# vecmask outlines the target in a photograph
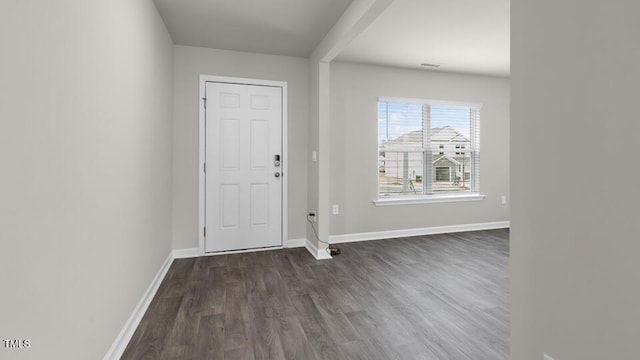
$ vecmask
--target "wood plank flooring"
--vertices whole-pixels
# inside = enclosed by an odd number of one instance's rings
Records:
[[[317,261],[303,248],[175,260],[124,354],[123,359],[454,359],[493,360],[508,359],[509,318],[508,307],[508,229],[340,244],[343,253],[332,260]]]

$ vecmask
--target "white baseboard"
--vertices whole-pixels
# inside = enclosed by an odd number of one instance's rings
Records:
[[[198,257],[200,256],[198,248],[187,248],[183,249],[174,249],[172,252],[174,260],[175,259]]]
[[[511,225],[509,221],[492,222],[469,224],[431,227],[407,229],[373,232],[336,235],[331,235],[329,238],[330,243],[344,243],[371,240],[375,240],[395,238],[415,236],[439,234],[472,231],[488,230],[493,229],[507,228]]]
[[[286,247],[288,248],[292,248],[305,247],[306,245],[306,241],[308,241],[304,238],[299,238],[301,239],[288,239]]]
[[[171,251],[157,273],[141,299],[128,319],[112,345],[104,357],[105,360],[115,360],[120,359],[143,317],[149,306],[172,263],[174,258]]]
[[[313,255],[316,260],[319,260],[332,259],[332,257],[328,252],[326,249],[318,249],[312,242],[307,239],[305,243],[305,246],[308,251]]]

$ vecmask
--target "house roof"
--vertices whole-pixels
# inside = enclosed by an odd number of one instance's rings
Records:
[[[433,161],[432,164],[434,164],[438,162],[444,158],[452,163],[456,165],[460,165],[460,162],[459,162],[453,158],[447,155],[442,155],[442,156]]]
[[[438,128],[431,128],[431,142],[440,143],[451,142],[458,143],[469,142],[470,140],[461,134],[451,126],[446,126]],[[382,146],[388,146],[400,145],[422,147],[423,141],[423,130],[416,130],[401,135],[382,144]]]
[[[469,142],[470,140],[461,134],[451,126],[446,126],[439,128],[431,128],[431,142]]]

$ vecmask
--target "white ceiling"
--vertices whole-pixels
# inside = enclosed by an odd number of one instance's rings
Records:
[[[510,34],[510,0],[396,0],[338,56],[337,60],[438,71],[482,74],[486,75],[509,76],[510,68],[509,48]],[[154,0],[176,44],[269,54],[308,57],[350,4],[352,0]],[[420,63],[433,63],[442,65],[437,69],[421,67]]]
[[[154,0],[175,44],[231,50],[303,57],[309,57],[317,45],[340,17],[352,0]]]
[[[357,37],[339,56],[339,60],[412,68],[421,68],[420,63],[433,63],[442,65],[436,71],[471,73],[487,75],[509,76],[510,68],[510,0],[395,0],[373,24]]]

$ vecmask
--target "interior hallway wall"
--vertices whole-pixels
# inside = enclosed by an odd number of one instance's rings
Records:
[[[636,159],[640,126],[637,108],[640,79],[640,48],[638,40],[640,4],[636,1],[617,0],[605,2],[589,1],[512,0],[511,70],[512,90],[511,166],[512,172],[511,291],[511,359],[540,360],[545,352],[557,360],[639,359],[640,275],[638,221],[640,194],[637,184],[640,173]]]
[[[23,359],[98,359],[104,356],[171,250],[171,194],[172,41],[152,2],[148,0],[68,0],[64,1],[32,0],[5,0],[0,3],[0,154],[0,271],[2,282],[0,301],[0,339],[30,339],[31,347],[27,349],[7,349],[0,342],[0,358]]]

